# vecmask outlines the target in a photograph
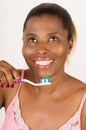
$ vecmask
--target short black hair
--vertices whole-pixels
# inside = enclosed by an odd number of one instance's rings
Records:
[[[41,4],[40,4],[34,7],[28,14],[25,20],[23,28],[23,32],[25,30],[27,21],[31,18],[35,16],[38,16],[46,14],[56,16],[61,19],[64,28],[68,30],[68,40],[72,39],[73,40],[77,39],[76,38],[76,30],[73,22],[70,15],[66,9],[55,3],[43,3]]]

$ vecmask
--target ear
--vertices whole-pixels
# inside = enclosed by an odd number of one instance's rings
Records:
[[[73,47],[73,40],[71,40],[73,39],[69,40],[68,45],[68,53],[69,55]]]

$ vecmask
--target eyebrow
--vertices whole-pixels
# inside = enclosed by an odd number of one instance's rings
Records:
[[[48,35],[59,34],[61,33],[55,32],[50,32],[52,33],[48,33]]]
[[[61,33],[56,32],[52,32],[47,34],[48,35],[60,34]],[[28,33],[27,36],[31,36],[29,35],[34,36],[38,36],[36,34],[32,33]]]
[[[32,36],[36,36],[36,34],[32,33],[28,33],[27,36],[32,35]]]

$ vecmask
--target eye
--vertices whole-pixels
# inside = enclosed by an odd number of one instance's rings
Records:
[[[58,39],[58,37],[56,36],[52,36],[51,38],[50,36],[49,42],[57,41]]]
[[[28,37],[28,42],[31,43],[37,43],[37,41],[34,37],[30,37],[29,39]]]

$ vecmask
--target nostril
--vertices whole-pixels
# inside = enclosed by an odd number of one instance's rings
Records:
[[[36,51],[37,51],[37,54],[46,54],[48,51],[47,47],[43,45],[39,45],[39,46]]]
[[[37,52],[37,54],[42,54],[42,55],[47,53],[49,51],[45,49],[38,49]]]

